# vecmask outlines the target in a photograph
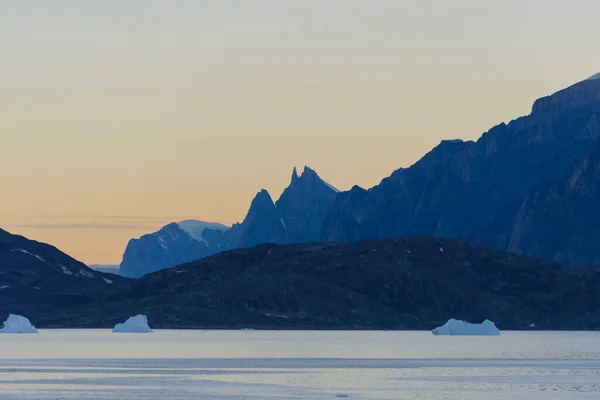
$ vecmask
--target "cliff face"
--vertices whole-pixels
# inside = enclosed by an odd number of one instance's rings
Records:
[[[340,194],[321,232],[321,239],[348,242],[369,238],[414,235],[433,235],[474,240],[486,239],[486,243],[498,245],[498,241],[483,233],[499,216],[508,214],[533,189],[548,182],[563,178],[585,155],[600,137],[600,80],[592,79],[580,83],[535,102],[531,115],[492,128],[476,142],[445,141],[410,168],[399,170],[368,191],[355,189],[349,193]]]
[[[137,278],[162,269],[203,258],[228,249],[250,247],[264,243],[292,243],[317,241],[325,217],[331,209],[338,191],[326,182],[312,169],[305,167],[300,177],[294,167],[290,184],[275,204],[267,190],[261,190],[252,201],[245,219],[231,228],[218,224],[199,221],[187,221],[169,224],[155,232],[130,241],[125,251],[120,268],[121,276]]]
[[[280,212],[286,227],[286,234],[282,243],[298,243],[309,242],[317,240],[325,218],[332,208],[338,191],[319,177],[317,173],[306,166],[301,176],[297,177],[294,169],[291,183],[282,194],[275,205]]]
[[[223,225],[207,223],[202,221],[184,221],[180,223],[172,223],[165,226],[158,231],[135,239],[130,240],[124,253],[122,262],[119,269],[119,274],[124,277],[137,278],[149,273],[199,259],[229,248],[225,239],[225,234],[229,228]]]
[[[490,225],[487,232],[487,240],[497,247],[502,247],[519,254],[554,260],[564,264],[600,264],[600,140],[575,166],[564,178],[540,186],[530,191],[518,205],[512,213]]]
[[[9,233],[0,229],[0,320],[4,321],[10,313],[27,316],[34,325],[43,317],[45,321],[50,322],[63,317],[69,308],[90,305],[96,300],[121,289],[130,281],[117,275],[95,271],[52,246]]]
[[[368,191],[358,187],[340,193],[307,167],[300,176],[294,168],[290,184],[276,202],[265,189],[257,194],[243,222],[235,225],[228,231],[208,230],[202,243],[190,242],[184,235],[181,243],[170,244],[176,254],[166,257],[155,239],[135,255],[146,273],[203,257],[228,249],[252,246],[263,243],[298,243],[322,241],[355,242],[363,239],[423,235],[465,239],[536,257],[546,257],[568,264],[600,262],[595,219],[597,195],[593,188],[594,177],[588,177],[593,149],[600,140],[600,79],[592,78],[534,102],[531,114],[497,126],[485,133],[475,143],[456,140],[444,141],[411,167],[397,170]],[[570,181],[580,182],[572,189],[568,189]],[[559,227],[564,231],[559,234],[550,233]],[[134,253],[126,252],[125,262]]]

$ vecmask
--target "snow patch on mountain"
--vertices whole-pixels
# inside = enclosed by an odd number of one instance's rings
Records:
[[[200,242],[203,242],[208,245],[206,241],[203,236],[204,231],[207,229],[225,231],[231,228],[219,223],[206,222],[197,220],[186,220],[178,223],[179,228],[181,229],[194,239]]]
[[[15,251],[23,253],[31,256],[34,257],[43,262],[46,262],[43,258],[38,255],[34,254],[31,253],[23,249],[15,249],[11,251]]]
[[[168,250],[168,246],[165,241],[165,239],[161,236],[159,235],[157,238],[158,241],[161,246],[164,250]]]
[[[82,270],[80,271],[79,271],[78,275],[88,278],[94,278],[94,275],[88,271]]]
[[[73,273],[70,269],[66,267],[61,265],[61,268],[64,274],[69,275],[73,275]]]

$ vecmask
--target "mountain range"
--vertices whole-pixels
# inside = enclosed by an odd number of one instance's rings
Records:
[[[567,234],[565,225],[555,225],[560,221],[541,218],[534,221],[527,218],[533,213],[540,216],[553,207],[553,198],[538,199],[539,191],[555,182],[578,179],[578,190],[590,199],[589,206],[580,210],[581,215],[597,213],[600,199],[593,187],[598,184],[598,176],[590,171],[600,136],[600,79],[588,79],[535,102],[530,115],[494,127],[475,142],[445,141],[410,168],[398,170],[375,187],[365,191],[357,187],[338,196],[333,209],[323,227],[320,240],[350,242],[367,238],[424,235],[432,235],[480,242],[531,256],[564,261],[593,262],[600,253],[600,247],[593,256],[580,254],[561,256],[559,242],[586,243],[593,230],[591,226],[571,227]],[[556,242],[556,248],[548,249],[551,243],[544,244],[536,242],[550,240],[535,234],[542,230]],[[563,250],[568,253],[577,247],[569,246]],[[596,226],[597,221],[590,219],[588,224]],[[583,173],[587,179],[575,178]]]
[[[131,279],[94,272],[51,247],[10,235],[3,235],[0,239],[0,317],[13,313],[25,315],[37,326],[43,328],[109,328],[133,315],[146,314],[153,328],[234,329],[246,328],[269,329],[432,329],[452,317],[473,321],[492,320],[502,329],[600,330],[600,268],[563,267],[553,262],[518,256],[504,251],[453,239],[422,237],[399,239],[375,239],[350,244],[316,243],[279,245],[265,244],[249,248],[230,250],[189,263],[145,275],[139,279]]]
[[[431,329],[452,317],[474,321],[492,319],[503,329],[600,329],[600,268],[591,264],[600,264],[600,75],[536,101],[530,115],[494,127],[477,141],[445,140],[411,167],[397,170],[368,191],[357,186],[341,193],[306,166],[300,176],[294,168],[290,183],[276,202],[265,189],[254,197],[244,221],[230,226],[191,220],[168,224],[157,232],[129,241],[120,269],[121,276],[94,270],[49,245],[0,230],[0,317],[13,313],[25,315],[37,326],[107,328],[137,313],[146,313],[155,328],[383,329]]]
[[[252,201],[248,212],[242,223],[234,224],[231,228],[218,224],[213,224],[201,221],[186,221],[168,224],[158,231],[130,241],[126,248],[120,268],[120,275],[127,277],[138,278],[149,273],[199,259],[228,249],[252,247],[258,244],[270,242],[281,243],[300,243],[313,241],[318,238],[323,222],[333,206],[338,190],[319,177],[317,173],[306,166],[300,176],[294,168],[289,186],[284,191],[275,203],[267,190],[261,190]]]
[[[200,242],[184,232],[177,224],[168,225],[157,232],[129,242],[121,266],[121,275],[137,278],[147,273],[205,257],[227,249],[243,248],[269,242],[283,244],[323,241],[350,243],[365,239],[424,235],[463,239],[524,255],[552,260],[568,265],[600,263],[600,198],[598,164],[600,144],[600,75],[595,76],[535,102],[529,115],[495,126],[475,141],[445,140],[411,167],[399,169],[368,190],[355,186],[350,191],[340,192],[319,177],[316,172],[306,167],[300,177],[294,168],[290,184],[275,203],[265,189],[256,195],[243,222],[228,229],[206,229],[203,234],[210,238]],[[160,237],[170,243],[163,247]]]

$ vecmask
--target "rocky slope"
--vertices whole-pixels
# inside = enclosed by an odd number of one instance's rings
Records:
[[[565,264],[600,264],[600,141],[576,165],[565,178],[545,184],[530,191],[509,215],[504,215],[487,228],[483,240],[501,248],[506,248],[512,252],[549,259]]]
[[[411,167],[398,170],[369,191],[356,186],[347,192],[339,193],[308,167],[299,177],[295,169],[290,184],[276,203],[265,189],[257,194],[244,221],[223,234],[215,233],[215,244],[208,249],[196,250],[188,245],[170,247],[168,257],[163,255],[155,242],[137,246],[140,269],[135,276],[196,259],[227,249],[248,247],[269,242],[282,244],[326,241],[350,243],[365,239],[422,235],[455,238],[483,243],[529,256],[553,259],[566,264],[597,263],[600,259],[600,248],[596,239],[600,226],[596,221],[595,210],[600,202],[593,177],[579,182],[577,191],[564,189],[577,170],[584,168],[589,153],[600,141],[600,80],[596,76],[534,102],[530,115],[494,127],[475,142],[456,140],[444,141]],[[571,207],[582,222],[569,221]],[[565,211],[563,215],[550,215]]]
[[[318,238],[323,222],[333,206],[338,190],[320,178],[316,172],[306,166],[299,177],[294,167],[291,181],[278,200],[274,203],[266,189],[259,192],[253,201],[246,217],[242,223],[233,227],[230,242],[233,248],[242,248],[264,243],[278,243],[282,244],[310,242]]]
[[[452,317],[478,321],[488,318],[495,321],[501,329],[529,329],[534,325],[539,329],[600,329],[600,270],[593,268],[568,269],[552,262],[521,257],[502,251],[457,240],[424,237],[407,239],[379,239],[344,245],[329,243],[282,245],[270,244],[224,252],[195,262],[151,274],[132,282],[125,290],[111,294],[97,304],[71,309],[69,320],[48,322],[43,317],[35,321],[41,326],[109,326],[128,316],[140,313],[148,314],[151,325],[157,328],[209,328],[390,329],[431,329]]]
[[[127,246],[119,270],[121,276],[133,278],[138,278],[148,273],[171,267],[205,257],[228,248],[224,236],[229,227],[220,224],[208,223],[201,221],[188,220],[177,223],[168,224],[157,232],[145,235],[138,239],[131,239]]]
[[[34,321],[43,315],[45,321],[52,321],[71,307],[88,306],[111,292],[121,290],[128,281],[122,277],[93,270],[51,246],[0,230],[0,319],[11,313],[24,315]]]
[[[486,239],[486,243],[521,252],[520,246],[512,246],[486,234],[492,222],[510,214],[530,191],[549,182],[562,179],[580,162],[600,138],[600,79],[589,79],[535,102],[531,114],[506,124],[500,124],[483,135],[477,142],[445,141],[410,168],[398,170],[372,189],[366,190],[356,187],[348,192],[339,194],[321,232],[321,240],[351,242],[367,238],[425,235],[431,235],[472,240]],[[548,253],[532,251],[523,253],[542,257]],[[578,239],[572,239],[581,246],[590,247],[590,243],[583,243]],[[513,235],[528,236],[524,231]],[[524,224],[515,229],[528,229]]]

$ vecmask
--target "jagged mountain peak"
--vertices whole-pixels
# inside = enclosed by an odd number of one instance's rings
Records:
[[[308,166],[304,166],[303,170],[301,175],[298,175],[297,169],[298,168],[294,167],[290,184],[288,189],[298,189],[306,191],[312,191],[315,186],[322,185],[332,190],[336,193],[340,191],[332,185],[327,182],[320,177],[317,172]]]
[[[302,174],[302,176],[318,176],[318,175],[315,170],[314,170],[308,166],[304,166]]]
[[[274,204],[274,202],[269,192],[265,189],[261,189],[256,195],[253,200],[251,206],[252,208],[252,205],[267,204]]]
[[[304,170],[301,179],[318,181],[322,183],[327,187],[337,193],[341,191],[323,179],[318,175],[316,171],[305,165]]]
[[[297,168],[294,166],[293,170],[292,175],[290,186],[291,186],[295,185],[299,183],[299,177],[297,172]]]
[[[276,205],[268,191],[264,189],[258,192],[252,201],[245,219],[246,220],[251,217],[260,214],[274,214],[278,213]]]

